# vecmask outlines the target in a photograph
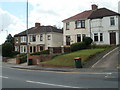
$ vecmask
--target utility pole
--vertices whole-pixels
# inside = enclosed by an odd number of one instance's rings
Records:
[[[26,5],[27,3],[26,8],[26,14],[27,12],[26,17],[26,29],[27,27],[26,34],[27,46],[27,65],[29,65],[29,50],[28,37],[28,0],[27,1]]]

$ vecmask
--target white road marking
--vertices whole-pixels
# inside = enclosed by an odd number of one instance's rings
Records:
[[[31,81],[27,80],[26,82],[31,83],[40,84],[44,85],[55,86],[67,88],[82,88],[80,87],[68,86],[63,85],[53,84],[41,82]]]
[[[9,77],[1,76],[0,77],[1,78],[6,78],[7,79]]]
[[[117,49],[118,49],[118,47],[109,52],[105,55],[101,58],[104,58]]]
[[[96,65],[104,58],[117,49],[118,49],[118,47],[114,49],[106,54],[98,61],[92,66],[92,68]]]

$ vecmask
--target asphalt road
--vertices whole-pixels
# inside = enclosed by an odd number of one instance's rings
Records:
[[[97,72],[93,72],[92,70],[86,72],[85,70],[84,70],[80,72],[64,72],[46,71],[36,71],[26,70],[14,69],[7,67],[2,67],[2,76],[0,76],[0,79],[2,79],[2,88],[118,88],[118,74],[116,69],[108,70],[99,70],[98,68]]]
[[[98,59],[98,63],[97,61],[93,66],[92,64],[92,68],[117,68],[118,64],[120,61],[120,55],[119,48],[115,48],[115,49],[111,51],[105,55],[99,60]]]

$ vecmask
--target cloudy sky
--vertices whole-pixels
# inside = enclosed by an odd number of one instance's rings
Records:
[[[34,27],[34,23],[36,22],[40,22],[42,26],[43,25],[55,25],[59,28],[62,28],[62,20],[63,20],[69,17],[79,13],[85,10],[90,10],[91,8],[91,4],[97,4],[99,8],[105,7],[111,10],[118,12],[118,1],[120,1],[120,0],[28,0],[29,3],[29,14],[28,18],[29,22],[29,28],[32,27]],[[26,28],[26,2],[27,0],[0,0],[0,44],[4,42],[8,33],[12,34],[12,36],[13,36],[18,33],[25,30]]]

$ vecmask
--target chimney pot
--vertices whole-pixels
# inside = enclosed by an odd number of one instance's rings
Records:
[[[42,24],[39,23],[35,23],[35,27],[38,27]]]
[[[95,4],[94,4],[90,7],[92,7],[92,10],[94,10],[98,9],[98,6]]]

